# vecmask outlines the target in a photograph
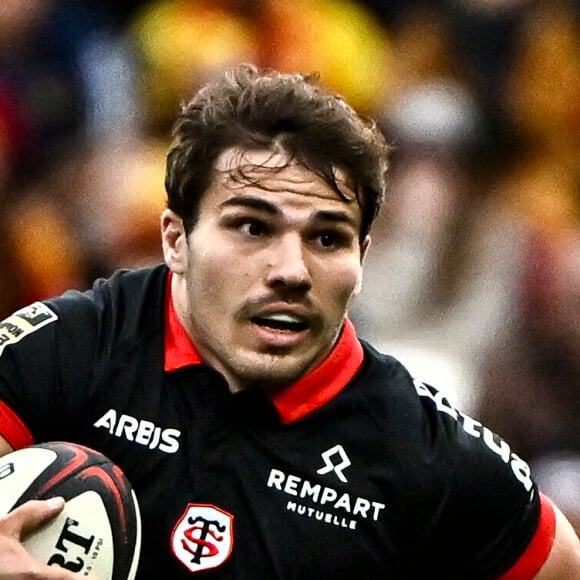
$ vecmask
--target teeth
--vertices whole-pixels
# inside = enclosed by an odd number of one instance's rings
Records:
[[[287,323],[292,324],[301,323],[302,319],[293,315],[280,313],[281,314],[273,314],[261,317],[264,319],[282,323]]]

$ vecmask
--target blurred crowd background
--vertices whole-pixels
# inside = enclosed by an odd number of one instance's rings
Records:
[[[418,377],[442,389],[456,405],[503,435],[519,454],[531,461],[542,484],[571,512],[580,512],[580,6],[579,0],[3,0],[0,4],[0,319],[18,307],[72,287],[83,288],[116,269],[160,261],[158,216],[164,205],[164,158],[172,124],[181,103],[219,70],[242,61],[284,70],[319,71],[323,82],[346,97],[360,111],[375,117],[393,145],[390,193],[374,230],[363,291],[351,314],[362,336],[404,361]]]

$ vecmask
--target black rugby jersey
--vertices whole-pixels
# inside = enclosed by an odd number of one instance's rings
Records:
[[[50,439],[74,441],[102,451],[123,469],[137,492],[143,519],[143,540],[138,579],[203,577],[209,579],[404,579],[437,577],[449,579],[531,578],[546,558],[553,534],[553,512],[532,481],[527,466],[506,443],[476,421],[453,409],[439,391],[414,380],[400,363],[358,340],[348,319],[330,357],[295,384],[276,392],[248,391],[231,394],[221,374],[203,364],[176,317],[168,290],[168,271],[164,265],[149,269],[119,272],[108,281],[98,280],[90,292],[74,292],[29,306],[0,323],[0,433],[16,448]]]

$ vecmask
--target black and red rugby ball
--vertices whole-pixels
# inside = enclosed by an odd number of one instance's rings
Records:
[[[10,453],[0,458],[0,515],[4,515],[31,499],[47,499],[61,495],[66,501],[64,509],[58,516],[22,541],[28,551],[43,562],[86,575],[92,573],[101,580],[131,580],[135,578],[140,553],[141,535],[141,523],[138,503],[130,483],[119,467],[100,452],[81,445],[65,442],[50,442],[30,446]]]

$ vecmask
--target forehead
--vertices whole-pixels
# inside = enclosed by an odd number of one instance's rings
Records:
[[[360,210],[355,193],[348,185],[345,174],[339,169],[334,169],[335,182],[342,195],[321,176],[294,160],[285,151],[275,152],[268,150],[246,150],[239,148],[231,148],[226,150],[217,158],[212,182],[208,192],[214,203],[220,203],[216,198],[228,199],[233,197],[250,195],[267,197],[276,203],[310,206],[320,204],[331,205],[353,214],[357,218]]]

